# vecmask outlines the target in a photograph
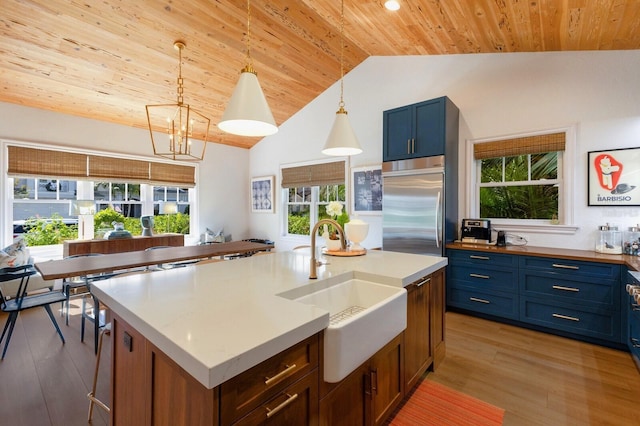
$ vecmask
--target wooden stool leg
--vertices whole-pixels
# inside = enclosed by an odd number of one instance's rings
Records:
[[[110,408],[105,404],[101,401],[96,398],[95,395],[100,364],[103,340],[105,334],[110,335],[111,328],[111,324],[109,323],[100,331],[99,336],[97,353],[96,364],[94,375],[92,388],[91,392],[86,395],[89,400],[88,422],[90,423],[92,419],[93,408],[94,404],[98,406],[104,410],[108,413],[110,412]]]

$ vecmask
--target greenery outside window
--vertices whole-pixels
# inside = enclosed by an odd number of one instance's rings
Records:
[[[571,232],[573,215],[570,197],[566,197],[567,189],[572,183],[571,172],[573,165],[571,157],[575,148],[575,129],[571,128],[520,135],[508,138],[477,140],[468,140],[467,149],[470,174],[469,185],[470,192],[468,217],[475,217],[489,219],[501,229],[524,230],[537,228],[542,232],[553,232],[566,233]]]
[[[325,209],[330,201],[340,201],[346,207],[346,193],[344,184],[335,184],[333,185],[324,185],[320,186],[288,188],[287,191],[288,196],[287,209],[288,213],[287,220],[287,235],[303,235],[308,236],[312,227],[321,219],[330,218]]]
[[[539,154],[531,154],[478,160],[480,168],[479,197],[480,217],[485,218],[557,220],[559,212],[559,190],[558,167],[561,162],[561,153],[557,152]]]

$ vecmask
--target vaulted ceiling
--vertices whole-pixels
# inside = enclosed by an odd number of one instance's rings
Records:
[[[183,53],[184,101],[217,123],[235,86],[246,56],[247,2],[238,0],[2,0],[0,11],[0,101],[29,106],[146,129],[145,104],[172,103],[176,101],[176,81],[178,70],[178,54],[173,45],[177,39],[187,43]],[[467,54],[474,53],[640,49],[640,0],[400,0],[401,8],[397,13],[386,10],[382,0],[345,0],[344,66],[346,73],[369,56]],[[261,84],[277,123],[281,124],[340,78],[340,0],[252,0],[251,5],[251,56]],[[246,148],[253,146],[260,139],[227,135],[214,128],[210,141]]]

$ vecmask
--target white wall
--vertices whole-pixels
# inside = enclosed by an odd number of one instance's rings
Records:
[[[574,187],[569,195],[574,201],[574,222],[579,228],[575,235],[566,235],[531,233],[527,235],[530,245],[590,250],[595,244],[597,226],[608,222],[617,224],[623,229],[640,222],[640,207],[587,207],[587,151],[640,146],[640,84],[637,79],[640,66],[640,50],[630,51],[565,52],[397,57],[371,57],[345,76],[345,101],[351,123],[364,149],[364,153],[351,158],[351,167],[380,164],[382,160],[382,111],[387,109],[446,95],[460,108],[460,220],[468,211],[465,189],[465,141],[576,125],[577,131],[577,147],[574,158]],[[250,172],[252,176],[276,175],[276,186],[280,184],[279,168],[281,164],[327,158],[320,153],[333,121],[339,98],[339,84],[336,83],[280,127],[279,133],[264,139],[250,150]],[[298,242],[289,242],[281,237],[282,210],[280,193],[276,191],[276,214],[250,214],[252,234],[275,240],[279,249],[285,249]],[[373,226],[364,246],[373,247],[381,245],[381,222],[379,216],[361,217]]]
[[[60,147],[84,148],[109,153],[148,156],[153,156],[149,134],[147,130],[118,125],[5,103],[0,103],[0,140],[37,142]],[[211,143],[207,148],[204,161],[199,163],[197,181],[199,208],[192,215],[200,225],[196,237],[208,227],[214,230],[224,229],[226,234],[232,234],[234,240],[252,236],[249,230],[248,217],[250,206],[248,193],[249,183],[249,150]],[[5,183],[6,173],[1,173],[2,191],[7,191]],[[7,203],[2,204],[3,217],[7,217],[8,211]],[[11,236],[0,234],[0,241],[7,241]],[[2,231],[6,234],[8,228],[3,224]],[[6,167],[4,157],[1,162]]]

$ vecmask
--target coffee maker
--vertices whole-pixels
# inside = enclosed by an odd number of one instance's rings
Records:
[[[491,244],[491,227],[490,220],[482,219],[462,219],[461,237],[461,241],[465,242],[487,244]]]

